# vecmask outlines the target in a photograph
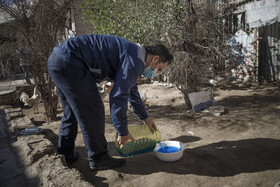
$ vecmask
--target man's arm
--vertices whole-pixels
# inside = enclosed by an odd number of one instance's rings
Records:
[[[128,99],[134,111],[139,117],[141,119],[147,124],[151,125],[154,129],[157,129],[156,125],[152,119],[150,118],[149,117],[146,111],[145,105],[144,104],[142,100],[138,91],[138,88],[136,84],[133,88],[132,86],[131,92]]]
[[[115,77],[114,84],[113,88],[110,94],[110,100],[111,118],[119,136],[124,136],[128,135],[127,122],[127,110],[128,98],[131,92],[132,86],[133,88],[136,84],[138,76],[141,74],[144,68],[144,64],[136,57],[138,56],[127,55],[122,65],[117,72]]]

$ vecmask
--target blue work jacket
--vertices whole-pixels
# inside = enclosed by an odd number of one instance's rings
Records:
[[[135,44],[124,39],[123,38],[110,35],[92,34],[90,35],[83,35],[74,37],[67,40],[55,48],[54,51],[63,51],[68,57],[68,62],[74,65],[77,63],[85,63],[98,82],[105,79],[113,81],[114,85],[110,95],[110,109],[112,121],[117,131],[118,135],[125,136],[128,134],[127,121],[127,117],[128,101],[129,101],[135,113],[142,119],[146,119],[148,116],[144,105],[139,94],[137,84],[137,78],[141,75],[145,68],[145,62],[147,54],[146,49],[139,44]],[[72,60],[74,59],[80,59],[78,60]]]

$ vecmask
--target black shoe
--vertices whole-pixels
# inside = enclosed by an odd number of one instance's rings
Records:
[[[125,165],[126,161],[125,159],[117,159],[110,156],[107,156],[106,158],[99,160],[94,161],[90,160],[89,163],[90,169],[93,171],[103,170],[117,168],[122,166]]]
[[[74,152],[74,154],[72,158],[66,158],[66,162],[68,166],[69,165],[74,163],[78,160],[79,156],[79,153],[78,152]]]

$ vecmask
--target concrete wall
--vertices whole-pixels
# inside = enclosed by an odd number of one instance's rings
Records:
[[[279,22],[274,23],[274,24],[262,27],[259,28],[259,34],[260,38],[259,45],[259,74],[260,78],[269,81],[279,81],[280,79],[280,22]]]

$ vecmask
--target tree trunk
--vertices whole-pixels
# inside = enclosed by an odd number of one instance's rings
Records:
[[[46,116],[48,121],[52,121],[57,119],[57,106],[58,96],[56,95],[52,96],[51,94],[47,94],[47,95],[44,100],[44,104],[46,113]]]

